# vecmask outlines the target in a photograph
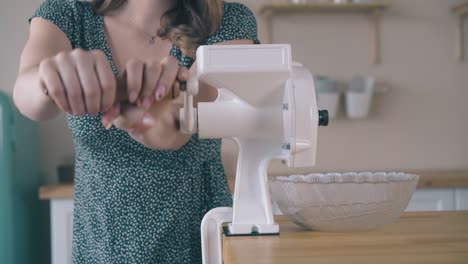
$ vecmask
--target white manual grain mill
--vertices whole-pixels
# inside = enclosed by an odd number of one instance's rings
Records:
[[[182,91],[184,98],[184,106],[180,111],[181,129],[187,133],[198,133],[200,138],[230,138],[237,142],[239,153],[236,177],[233,208],[216,208],[208,212],[202,222],[201,229],[203,264],[222,264],[221,244],[223,224],[229,223],[226,231],[231,235],[246,235],[279,234],[279,226],[274,221],[268,185],[267,170],[269,163],[272,159],[284,160],[289,167],[309,167],[315,165],[318,125],[326,126],[328,122],[327,111],[318,111],[313,78],[309,71],[301,65],[292,62],[290,45],[221,45],[219,46],[201,46],[197,52],[197,73],[188,80],[186,91]],[[208,103],[199,103],[197,108],[193,108],[193,96],[197,94],[199,81],[218,88],[219,94],[216,101]]]

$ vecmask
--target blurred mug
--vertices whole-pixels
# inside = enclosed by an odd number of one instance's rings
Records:
[[[368,116],[374,92],[375,86],[375,80],[373,77],[355,76],[351,82],[349,87],[346,93],[346,109],[348,118],[353,119],[362,119]]]
[[[339,102],[340,93],[339,93],[336,80],[323,76],[318,75],[314,79],[316,92],[318,109],[323,110],[328,110],[329,118],[334,118],[338,112]]]

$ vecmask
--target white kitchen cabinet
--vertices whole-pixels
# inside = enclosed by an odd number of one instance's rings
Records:
[[[407,211],[438,211],[455,210],[455,194],[454,189],[419,189],[414,193],[412,198],[406,210]]]
[[[418,189],[414,194],[406,210],[407,211],[436,211],[459,210],[468,210],[468,188],[442,188],[440,189]]]
[[[457,188],[456,190],[455,188],[455,193],[456,209],[459,210],[468,210],[468,188]]]
[[[52,259],[52,264],[72,264],[72,244],[73,222],[73,204],[74,204],[72,199],[53,199],[50,204],[51,206],[51,225]]]

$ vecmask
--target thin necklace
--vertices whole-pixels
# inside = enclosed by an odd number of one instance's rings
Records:
[[[150,36],[149,44],[152,45],[154,45],[155,41],[155,37],[157,36]]]
[[[157,37],[157,33],[153,35],[148,33],[144,30],[139,28],[136,26],[132,24],[132,26],[133,26],[144,34],[149,38],[149,43],[150,45],[154,45],[155,43],[155,41]]]
[[[148,33],[143,31],[149,38],[149,43],[150,45],[154,45],[155,43],[156,37],[157,39],[157,34],[153,35],[149,34]]]
[[[153,35],[154,34],[149,34],[149,33],[142,29],[138,29],[142,32],[149,37],[149,43],[150,45],[154,45],[157,37],[158,35],[157,33]]]
[[[150,45],[154,45],[155,43],[156,37],[157,39],[157,34],[153,35],[149,34],[146,32],[142,30],[139,30],[143,33],[149,38],[149,43]]]
[[[149,40],[148,41],[150,45],[154,45],[157,37],[158,36],[157,34],[153,35],[150,34],[141,29],[136,28],[141,32],[141,33],[147,37],[148,37]]]

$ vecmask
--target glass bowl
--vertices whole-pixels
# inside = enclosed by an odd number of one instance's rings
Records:
[[[325,231],[343,232],[366,231],[375,229],[394,222],[401,216],[408,204],[416,188],[419,179],[417,175],[393,172],[389,173],[382,172],[376,173],[367,172],[351,173],[335,173],[282,176],[270,177],[269,184],[272,198],[277,204],[282,213],[297,225],[307,229]]]

